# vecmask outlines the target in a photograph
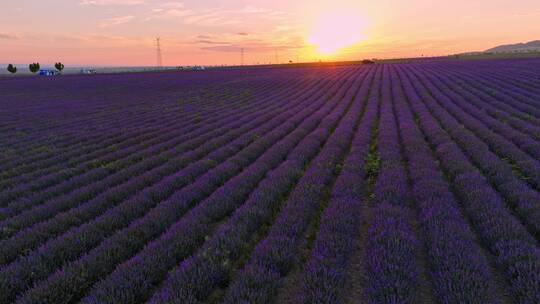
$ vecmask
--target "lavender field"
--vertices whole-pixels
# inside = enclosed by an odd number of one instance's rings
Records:
[[[0,303],[477,303],[540,303],[540,59],[494,60],[418,60],[410,62],[368,65],[339,65],[177,72],[6,78],[0,80]]]

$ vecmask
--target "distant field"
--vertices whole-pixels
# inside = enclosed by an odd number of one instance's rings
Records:
[[[63,75],[81,74],[81,68],[86,70],[91,69],[95,70],[97,74],[110,73],[122,73],[145,72],[150,72],[155,71],[159,68],[153,67],[91,67],[73,67],[67,66],[62,72]],[[23,76],[39,76],[30,72],[27,65],[16,64],[18,70],[16,74],[12,74],[7,71],[7,64],[0,64],[0,78],[11,78]],[[54,66],[43,66],[42,69],[55,70]],[[165,67],[161,69],[173,69],[173,67]]]
[[[486,52],[488,53],[483,53],[465,54],[450,56],[458,59],[470,60],[487,59],[515,59],[536,58],[540,58],[540,52],[525,52],[503,53],[505,52],[492,53]]]
[[[0,303],[498,303],[540,303],[540,59],[483,60],[473,61],[436,59],[373,65],[333,64],[189,72],[143,73],[6,78],[0,79]]]

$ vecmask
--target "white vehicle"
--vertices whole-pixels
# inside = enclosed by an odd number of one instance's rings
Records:
[[[95,69],[81,69],[80,72],[80,74],[95,74],[97,73]]]

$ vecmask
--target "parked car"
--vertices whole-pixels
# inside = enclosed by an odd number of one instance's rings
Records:
[[[94,69],[81,69],[80,72],[82,74],[97,74],[96,70]]]
[[[61,74],[58,71],[46,69],[40,69],[39,71],[39,75],[42,76],[53,76]]]

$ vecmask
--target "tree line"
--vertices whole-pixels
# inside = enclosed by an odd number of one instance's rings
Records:
[[[41,68],[39,63],[33,63],[29,64],[29,70],[33,73],[37,73],[40,69]],[[8,72],[12,73],[13,74],[17,73],[18,69],[17,68],[14,64],[9,64],[7,67]],[[62,72],[65,66],[61,62],[57,62],[54,66],[58,72]]]

